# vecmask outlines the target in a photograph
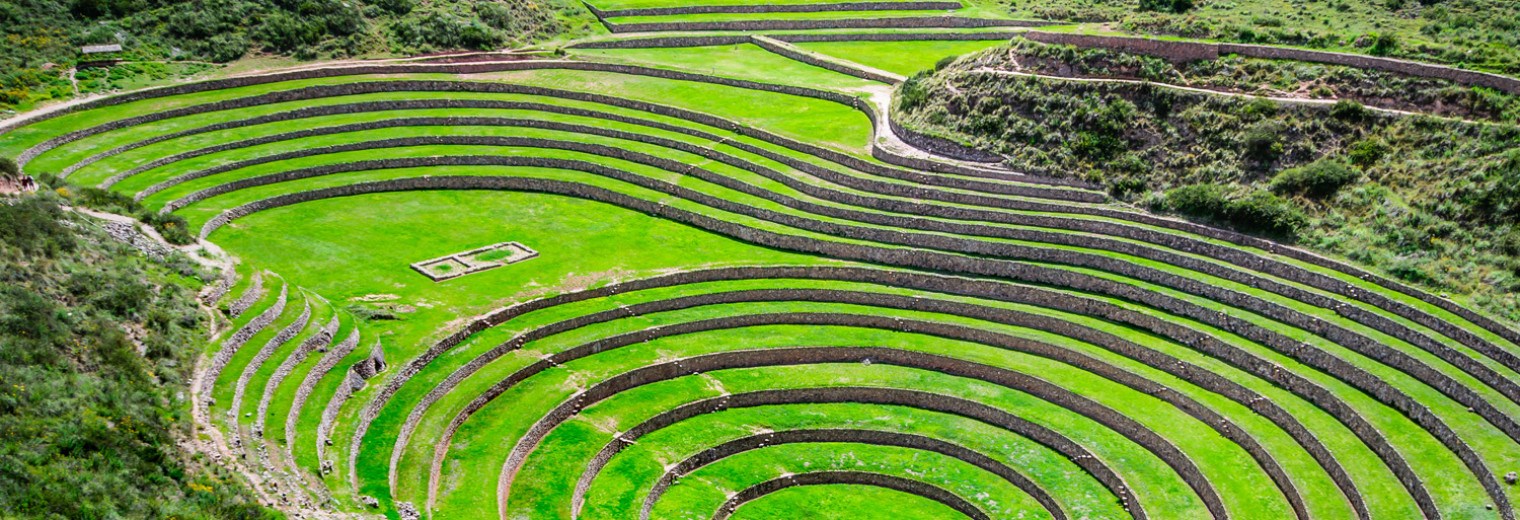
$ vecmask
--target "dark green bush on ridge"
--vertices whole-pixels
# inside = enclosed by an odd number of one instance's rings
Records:
[[[1261,163],[1270,163],[1282,155],[1284,149],[1281,139],[1281,135],[1285,130],[1282,125],[1274,122],[1265,122],[1249,127],[1242,139],[1242,147],[1244,155],[1248,158]]]
[[[1194,6],[1193,0],[1140,0],[1139,7],[1140,11],[1183,13],[1191,10]]]
[[[1369,53],[1375,56],[1388,56],[1398,50],[1399,44],[1397,39],[1393,34],[1385,33],[1375,37],[1371,47],[1370,46]]]
[[[1344,186],[1350,184],[1360,177],[1361,173],[1340,160],[1326,158],[1307,165],[1288,169],[1278,173],[1271,182],[1271,187],[1274,192],[1285,194],[1303,194],[1311,197],[1322,198],[1333,194]]]
[[[1351,100],[1342,99],[1331,105],[1330,114],[1333,117],[1350,122],[1359,122],[1364,120],[1371,116],[1371,112],[1360,103]]]
[[[1383,140],[1376,138],[1368,138],[1353,144],[1348,152],[1348,157],[1351,163],[1363,168],[1369,168],[1383,159],[1391,150],[1390,146]]]
[[[1167,192],[1158,209],[1172,211],[1194,217],[1220,222],[1243,231],[1263,234],[1286,239],[1293,239],[1309,222],[1308,217],[1288,200],[1266,191],[1253,191],[1242,197],[1232,197],[1224,186],[1212,184],[1198,184],[1175,188]]]

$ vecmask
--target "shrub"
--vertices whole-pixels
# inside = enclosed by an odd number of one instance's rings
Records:
[[[1289,201],[1267,191],[1256,191],[1238,199],[1232,199],[1223,186],[1212,184],[1198,184],[1176,188],[1167,192],[1162,202],[1163,208],[1186,215],[1220,222],[1241,231],[1266,234],[1291,239],[1308,224],[1308,218]]]
[[[1193,0],[1140,0],[1139,9],[1143,11],[1161,12],[1182,13],[1191,10],[1195,4]]]
[[[413,0],[370,0],[370,4],[397,15],[403,15],[412,11],[415,6]]]
[[[491,2],[476,4],[475,10],[477,15],[482,22],[494,28],[505,30],[511,28],[514,20],[514,16],[511,10],[506,6],[499,3]]]
[[[130,197],[122,193],[91,187],[76,187],[74,199],[80,205],[91,208],[125,214],[136,212],[140,209],[140,204]]]
[[[1114,197],[1120,199],[1126,199],[1130,195],[1143,193],[1147,188],[1147,182],[1144,178],[1132,177],[1125,177],[1111,184],[1109,192]]]
[[[146,211],[138,215],[139,220],[152,226],[167,242],[177,245],[188,245],[196,242],[195,236],[191,234],[187,222],[183,217],[173,214],[159,214],[153,211]]]
[[[1370,115],[1370,111],[1361,104],[1355,101],[1346,99],[1340,99],[1330,109],[1330,115],[1335,118],[1350,122],[1357,122],[1365,119]]]
[[[1095,160],[1108,160],[1118,155],[1124,151],[1123,142],[1117,137],[1103,133],[1089,132],[1080,132],[1073,146],[1073,151],[1079,156]]]
[[[1367,168],[1378,162],[1391,151],[1391,147],[1381,139],[1375,138],[1367,138],[1352,145],[1348,153],[1351,163],[1363,168]]]
[[[1264,163],[1276,160],[1283,153],[1283,146],[1280,141],[1280,134],[1284,131],[1281,124],[1270,122],[1256,124],[1247,129],[1242,139],[1243,152],[1245,156],[1253,160]]]
[[[941,71],[948,67],[961,57],[959,56],[948,56],[943,58],[942,58],[936,62],[934,69],[936,72]]]
[[[1302,166],[1281,171],[1272,181],[1271,188],[1274,192],[1288,194],[1302,194],[1312,197],[1325,197],[1333,194],[1341,188],[1353,182],[1359,177],[1360,173],[1342,161],[1327,158]]]
[[[1277,114],[1278,110],[1278,106],[1276,102],[1270,99],[1263,97],[1258,97],[1247,103],[1244,109],[1244,113],[1255,118],[1263,118],[1272,116]]]
[[[1222,215],[1228,204],[1228,200],[1223,186],[1212,184],[1197,184],[1180,187],[1170,190],[1166,193],[1165,202],[1169,209],[1184,214],[1203,217],[1213,217]]]
[[[1309,220],[1292,202],[1267,191],[1256,191],[1243,198],[1232,202],[1228,206],[1226,220],[1240,230],[1252,232],[1259,232],[1286,238],[1295,237],[1299,231],[1308,225]]]
[[[1377,36],[1374,40],[1368,52],[1375,56],[1387,56],[1397,51],[1399,44],[1397,38],[1391,33],[1384,33]]]
[[[1482,182],[1465,197],[1467,203],[1474,218],[1483,221],[1493,221],[1514,222],[1520,215],[1520,151],[1511,151],[1505,155],[1504,159],[1487,169],[1482,175]]]
[[[0,157],[0,177],[13,178],[20,176],[20,168],[14,160],[8,157]]]
[[[902,83],[899,88],[896,97],[899,109],[904,112],[911,112],[922,106],[929,99],[929,93],[922,83],[924,76],[921,74],[913,77]]]
[[[493,48],[503,41],[501,34],[483,23],[473,20],[464,20],[446,12],[431,11],[418,14],[416,18],[409,18],[397,21],[391,24],[390,28],[395,41],[402,44],[422,48],[429,46],[440,49],[465,48],[479,50]]]
[[[314,44],[319,41],[323,33],[322,26],[280,13],[266,17],[257,34],[275,49],[281,51],[289,51]]]

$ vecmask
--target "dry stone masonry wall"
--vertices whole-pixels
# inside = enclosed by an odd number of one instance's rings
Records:
[[[287,439],[293,439],[298,431],[296,426],[305,404],[311,394],[315,389],[317,382],[329,372],[350,352],[358,345],[360,338],[360,329],[356,325],[347,337],[331,349],[326,351],[318,362],[306,376],[298,387],[290,409],[286,417],[285,428]],[[325,439],[319,439],[316,443],[320,453],[325,453]],[[347,385],[340,385],[340,393],[342,387]]]
[[[214,402],[210,395],[216,381],[225,367],[248,340],[275,321],[283,311],[288,298],[288,284],[282,284],[279,295],[271,306],[237,330],[221,343],[221,347],[211,359],[208,366],[199,381],[198,393],[206,398],[201,401],[203,407],[210,407]]]
[[[263,273],[257,270],[252,276],[250,283],[239,298],[228,305],[228,313],[230,317],[235,318],[240,316],[256,303],[259,299],[263,297]]]
[[[1054,520],[1068,519],[1065,509],[1046,491],[1017,470],[989,456],[963,446],[931,437],[916,434],[874,430],[842,429],[799,429],[758,434],[732,440],[705,450],[679,462],[662,476],[648,496],[655,500],[646,500],[646,512],[660,494],[677,480],[702,467],[734,455],[778,445],[801,443],[848,443],[907,448],[935,453],[956,459],[1002,478],[1035,499]]]
[[[991,520],[988,515],[966,499],[937,486],[912,479],[870,472],[856,471],[816,471],[785,476],[764,482],[743,490],[731,497],[711,516],[711,520],[726,520],[742,505],[783,489],[799,486],[841,484],[867,485],[903,492],[939,502],[973,520]]]
[[[311,304],[308,298],[304,304],[304,309],[290,324],[270,338],[245,368],[240,375],[235,387],[232,404],[228,411],[229,415],[235,419],[242,409],[242,401],[249,382],[253,376],[274,353],[280,347],[289,341],[305,327],[311,315]]]
[[[256,417],[254,429],[261,434],[264,430],[265,418],[276,388],[314,351],[324,351],[331,342],[339,327],[339,319],[335,311],[333,316],[329,320],[321,329],[301,343],[277,368],[266,383],[261,399]],[[292,435],[288,431],[286,435]]]
[[[607,18],[637,16],[669,16],[699,14],[745,14],[843,12],[937,10],[941,11],[956,10],[964,7],[960,2],[950,1],[848,1],[832,3],[776,4],[765,3],[722,5],[702,5],[650,8],[639,8],[604,10],[588,3],[587,7],[597,18]]]

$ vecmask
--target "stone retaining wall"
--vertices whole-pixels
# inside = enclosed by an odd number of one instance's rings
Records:
[[[324,475],[330,467],[326,454],[326,447],[332,443],[330,437],[342,405],[356,392],[368,386],[366,378],[351,366],[349,370],[344,371],[344,378],[328,401],[321,412],[319,424],[317,430],[317,441],[316,446],[318,459],[323,461]]]
[[[589,3],[584,4],[597,18],[606,18],[640,16],[668,16],[698,14],[753,14],[776,13],[858,12],[863,11],[940,11],[957,10],[964,7],[960,2],[952,1],[849,1],[833,3],[777,4],[690,5],[690,6],[602,10]]]
[[[935,453],[956,459],[999,477],[1028,494],[1055,520],[1066,520],[1068,516],[1065,509],[1044,489],[1014,468],[985,454],[958,444],[922,435],[891,431],[842,429],[800,429],[765,433],[737,438],[710,448],[684,459],[666,471],[646,496],[645,511],[649,511],[658,498],[677,480],[700,468],[734,455],[777,445],[804,443],[844,443],[899,447]],[[581,498],[582,489],[578,488],[576,499]]]
[[[773,38],[792,43],[861,41],[880,42],[913,41],[980,41],[1007,40],[1024,34],[1024,29],[1002,31],[962,32],[899,32],[877,33],[804,33],[767,35]]]
[[[1350,479],[1318,440],[1289,414],[1264,397],[1214,373],[1104,333],[1068,323],[1006,310],[893,296],[822,290],[756,290],[708,294],[646,303],[574,318],[526,333],[477,358],[436,387],[415,410],[399,434],[398,450],[406,445],[421,411],[480,366],[528,341],[620,317],[671,311],[694,306],[757,301],[822,301],[928,311],[969,317],[1042,330],[1100,345],[1232,399],[1260,413],[1291,434],[1323,465],[1359,512],[1366,508]],[[442,341],[411,362],[405,372],[412,374],[463,338],[527,312],[574,301],[620,293],[674,285],[736,279],[770,278],[835,279],[879,284],[1030,304],[1096,316],[1147,328],[1166,322],[1067,294],[1023,287],[1013,292],[999,288],[1005,284],[930,275],[854,268],[760,268],[756,267],[696,271],[631,282],[519,304],[488,315]],[[1153,394],[1164,391],[1123,371],[1089,369]],[[1154,329],[1159,334],[1191,343],[1193,337],[1165,329]],[[1204,423],[1223,424],[1222,420],[1203,417]],[[1067,354],[1046,352],[1049,356],[1065,360]],[[406,376],[392,381],[393,389],[405,382]],[[1186,410],[1191,407],[1183,400],[1171,400]],[[1257,454],[1260,448],[1247,447],[1247,451]],[[1138,315],[1153,321],[1136,321]]]
[[[370,192],[412,189],[512,189],[569,194],[630,207],[772,247],[793,248],[856,259],[989,276],[1009,276],[1038,283],[1048,283],[1121,296],[1231,330],[1282,352],[1297,352],[1303,347],[1297,342],[1247,322],[1235,320],[1170,297],[1139,290],[1128,285],[1067,272],[1053,272],[1027,265],[1011,271],[998,262],[982,259],[951,257],[925,252],[856,250],[859,246],[843,244],[817,244],[801,237],[786,237],[650,203],[635,200],[598,189],[542,180],[468,177],[445,178],[435,177],[359,184],[276,197],[234,209],[208,224],[208,230],[246,212],[313,199]],[[1388,462],[1409,488],[1419,488],[1418,479],[1377,431],[1322,387],[1222,343],[1191,340],[1195,348],[1216,347],[1209,353],[1303,395],[1343,421]],[[1409,415],[1460,456],[1483,481],[1494,483],[1491,472],[1475,459],[1475,454],[1441,422],[1396,389],[1362,371],[1343,372],[1341,365],[1327,366],[1325,360],[1301,359],[1361,388],[1378,388],[1368,392]],[[1417,502],[1434,510],[1427,493],[1415,492]]]
[[[380,342],[377,341],[371,350],[369,356],[352,366],[351,370],[358,374],[362,378],[366,380],[370,379],[384,370],[387,366],[385,362],[384,350]]]
[[[1520,95],[1520,79],[1507,76],[1440,65],[1389,58],[1324,51],[1316,51],[1287,47],[1226,43],[1221,43],[1218,50],[1222,54],[1236,54],[1249,57],[1269,59],[1280,59],[1315,62],[1387,71],[1410,76],[1444,79],[1460,84],[1485,87]]]
[[[841,484],[865,485],[898,491],[938,502],[973,520],[990,520],[989,516],[969,501],[941,487],[915,480],[878,473],[861,471],[815,471],[785,476],[767,481],[745,489],[732,496],[711,515],[711,520],[726,520],[742,505],[783,489],[799,486]]]
[[[675,117],[733,131],[801,152],[817,156],[870,173],[900,176],[907,174],[830,149],[808,144],[709,115],[668,106],[605,95],[513,84],[420,80],[388,80],[308,87],[176,109],[119,120],[72,132],[46,141],[22,153],[27,160],[55,147],[83,138],[113,130],[182,116],[283,102],[380,92],[418,91],[423,92],[461,91],[530,94],[602,103]],[[856,97],[829,91],[625,65],[579,62],[555,62],[552,67],[651,76],[676,80],[701,82],[808,97],[849,105],[861,111],[872,121],[874,134],[879,117],[873,106]],[[872,154],[883,161],[933,171],[987,178],[989,173],[924,159],[901,157],[873,145]],[[1066,186],[1088,186],[1084,183],[1041,177],[999,174],[997,178],[1027,183]],[[324,107],[308,107],[291,111],[292,115],[270,114],[249,121],[280,120],[317,115]],[[236,121],[184,132],[199,132],[242,126]],[[1102,194],[1092,193],[1087,200],[1097,203],[1107,199]],[[500,65],[518,65],[509,70],[533,68],[522,66],[533,62],[514,62]],[[96,155],[110,155],[114,150]]]
[[[267,411],[276,389],[313,350],[325,351],[336,333],[339,326],[339,319],[335,310],[334,314],[328,322],[319,331],[302,342],[277,368],[266,383],[259,405],[254,428],[259,435],[263,434]]]
[[[751,43],[751,37],[747,35],[726,35],[722,36],[676,36],[641,38],[595,40],[570,44],[566,48],[575,49],[625,49],[650,48],[695,47],[737,45]]]
[[[308,299],[301,314],[290,324],[280,331],[263,346],[241,373],[236,384],[232,404],[228,411],[230,416],[236,424],[236,416],[241,413],[243,397],[250,379],[254,374],[274,353],[281,346],[290,340],[306,326],[311,314],[311,305]]]
[[[982,41],[1005,40],[1024,35],[1024,29],[1016,30],[980,32],[900,32],[878,33],[792,33],[770,34],[766,37],[790,43],[834,42],[862,41],[867,42],[920,41]],[[751,35],[723,35],[719,36],[667,36],[609,39],[579,42],[566,46],[572,49],[617,49],[691,47],[733,45],[750,43]]]
[[[294,438],[297,431],[296,425],[306,402],[319,380],[334,368],[350,352],[356,347],[360,339],[360,330],[356,325],[344,340],[323,355],[312,369],[303,379],[298,388],[286,417],[285,428],[287,443]],[[317,439],[319,453],[325,453],[325,439]]]
[[[378,111],[449,108],[534,110],[603,119],[660,129],[716,141],[763,156],[816,175],[840,176],[838,172],[797,158],[722,137],[699,129],[603,112],[530,102],[473,100],[433,99],[425,100],[392,101],[331,105],[274,114],[279,120]],[[314,136],[402,126],[443,125],[475,125],[500,126],[544,125],[545,121],[507,118],[434,116],[398,118],[327,127],[320,127],[220,144],[163,157],[114,175],[100,185],[106,188],[137,174],[187,159],[230,150]],[[869,163],[875,167],[854,168],[872,174],[926,184],[1010,195],[1100,202],[1105,199],[1099,194],[1067,190],[1053,190],[1036,185],[1049,183],[1006,184],[931,175]],[[223,129],[226,123],[179,132],[185,136]],[[657,139],[646,134],[618,132],[624,138],[636,140]],[[152,194],[149,190],[136,194],[138,201]],[[724,120],[723,128],[737,127],[735,123]],[[564,124],[565,128],[589,128],[582,125]],[[792,148],[783,141],[778,146]],[[129,144],[120,149],[136,148]]]
[[[239,298],[228,304],[228,313],[230,317],[235,319],[245,312],[263,297],[263,271],[255,271],[252,276],[249,287],[245,288]]]
[[[1138,37],[1088,35],[1071,33],[1057,33],[1031,30],[1023,34],[1025,38],[1047,44],[1066,45],[1088,48],[1101,48],[1160,57],[1173,61],[1180,62],[1217,59],[1219,52],[1218,44],[1205,42],[1166,40]]]
[[[899,139],[916,148],[938,155],[965,161],[992,163],[1000,163],[1004,158],[999,154],[983,150],[948,139],[916,132],[905,128],[889,115],[887,119],[888,127]]]
[[[862,66],[825,56],[813,54],[795,47],[788,43],[762,36],[756,35],[751,37],[751,43],[768,51],[796,61],[835,72],[859,78],[889,84],[896,84],[902,82],[904,78],[895,74]]]
[[[276,300],[270,307],[237,330],[222,342],[221,347],[213,356],[205,372],[200,376],[198,393],[206,398],[201,401],[201,406],[209,408],[214,402],[215,383],[222,371],[244,344],[255,335],[274,322],[283,311],[287,301],[288,291],[288,284],[283,284]]]
[[[902,29],[927,28],[1035,27],[1049,25],[1047,21],[988,19],[953,16],[918,16],[910,17],[824,19],[763,19],[691,22],[664,22],[618,23],[602,20],[604,26],[612,33],[727,31],[815,30],[834,29]]]
[[[386,369],[383,344],[377,339],[368,356],[351,366],[346,372],[345,381],[335,393],[324,409],[318,429],[318,459],[325,459],[327,445],[331,444],[330,435],[342,406],[352,395],[368,386],[368,380]],[[354,468],[357,461],[350,459],[349,466],[351,479],[356,479]],[[355,490],[358,482],[354,480]]]
[[[200,300],[203,305],[209,306],[213,306],[219,302],[227,293],[235,282],[236,276],[235,264],[228,262],[222,270],[221,276],[201,295]]]

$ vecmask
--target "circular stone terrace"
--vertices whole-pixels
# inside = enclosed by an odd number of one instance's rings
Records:
[[[1006,170],[990,154],[899,128],[888,117],[892,86],[945,57],[1000,45],[1013,36],[1174,56],[1249,52],[1431,75],[1477,84],[1514,82],[1471,72],[1350,57],[1030,33],[1048,21],[1003,19],[978,2],[717,3],[623,0],[591,8],[608,32],[567,46],[565,55],[520,53],[320,65],[124,93],[29,115],[1,126],[0,153],[19,156],[26,169],[134,196],[152,210],[176,214],[238,261],[204,297],[231,321],[208,345],[193,384],[201,450],[245,474],[263,500],[301,519],[356,515],[452,519],[898,518],[1045,519],[1513,519],[1520,445],[1520,332],[1462,304],[1298,248],[1121,206],[1089,185]]]

